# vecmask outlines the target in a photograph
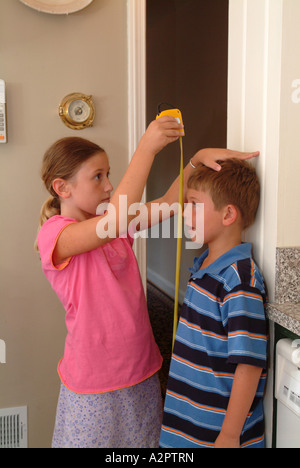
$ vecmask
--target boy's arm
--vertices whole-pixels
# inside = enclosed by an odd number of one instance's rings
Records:
[[[243,364],[239,364],[236,370],[231,395],[223,425],[220,433],[215,442],[215,448],[240,448],[240,437],[241,433],[255,396],[263,369],[261,368]]]

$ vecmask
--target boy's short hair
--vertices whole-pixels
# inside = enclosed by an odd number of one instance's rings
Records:
[[[188,188],[208,192],[211,197],[216,209],[219,210],[225,206],[231,204],[238,208],[242,218],[244,230],[253,224],[255,220],[260,200],[260,183],[255,168],[248,162],[236,159],[230,159],[225,161],[218,161],[222,168],[221,171],[217,172],[205,166],[201,166],[195,170],[188,182]]]

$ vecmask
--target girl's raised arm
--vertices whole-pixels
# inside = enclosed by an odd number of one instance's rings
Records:
[[[72,256],[93,250],[124,233],[119,230],[120,226],[128,226],[132,218],[128,216],[128,209],[133,203],[140,202],[155,156],[167,145],[175,141],[182,135],[181,131],[183,127],[172,117],[167,116],[154,121],[149,126],[147,130],[141,139],[128,168],[125,174],[111,199],[111,205],[116,209],[110,210],[102,216],[98,216],[78,223],[71,224],[64,229],[60,235],[53,253],[53,260],[55,265],[60,264]],[[106,237],[103,236],[99,237],[97,233],[97,226],[99,222],[110,224]],[[120,212],[120,208],[124,209],[124,204],[120,205],[120,196],[126,196],[127,204],[127,210]],[[111,237],[110,232],[114,232],[117,236]],[[115,216],[110,215],[114,211]]]

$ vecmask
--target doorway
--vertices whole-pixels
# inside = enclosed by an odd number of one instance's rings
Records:
[[[158,104],[162,102],[170,103],[182,111],[186,134],[184,141],[185,165],[197,150],[207,147],[227,147],[227,90],[228,68],[228,24],[229,0],[163,0],[148,0],[146,10],[146,110],[147,125],[155,118]],[[174,297],[174,291],[176,260],[176,241],[171,229],[171,239],[151,238],[147,239],[147,278],[171,297]],[[179,145],[173,144],[165,149],[155,160],[147,185],[147,200],[156,199],[164,194],[179,173]],[[192,266],[194,257],[199,255],[198,251],[182,249],[182,269],[180,289],[180,301],[183,302],[188,276],[188,268]]]

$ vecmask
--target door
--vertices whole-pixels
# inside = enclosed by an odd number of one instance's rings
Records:
[[[182,111],[186,135],[183,141],[184,146],[185,164],[197,150],[207,147],[226,147],[227,133],[227,87],[228,65],[228,0],[163,0],[147,0],[146,11],[146,94],[147,124],[155,118],[158,104],[162,102],[171,103]],[[177,241],[174,237],[174,230],[171,229],[171,238],[153,238],[150,233],[147,242],[147,278],[172,297],[174,293],[176,258],[176,245]],[[162,196],[177,176],[179,171],[180,152],[179,145],[175,143],[164,150],[155,160],[147,185],[147,199],[151,200]],[[196,251],[182,249],[182,268],[180,292],[180,299],[183,300],[188,277],[188,267],[192,266],[194,257],[200,253]],[[171,228],[175,223],[171,222]]]

